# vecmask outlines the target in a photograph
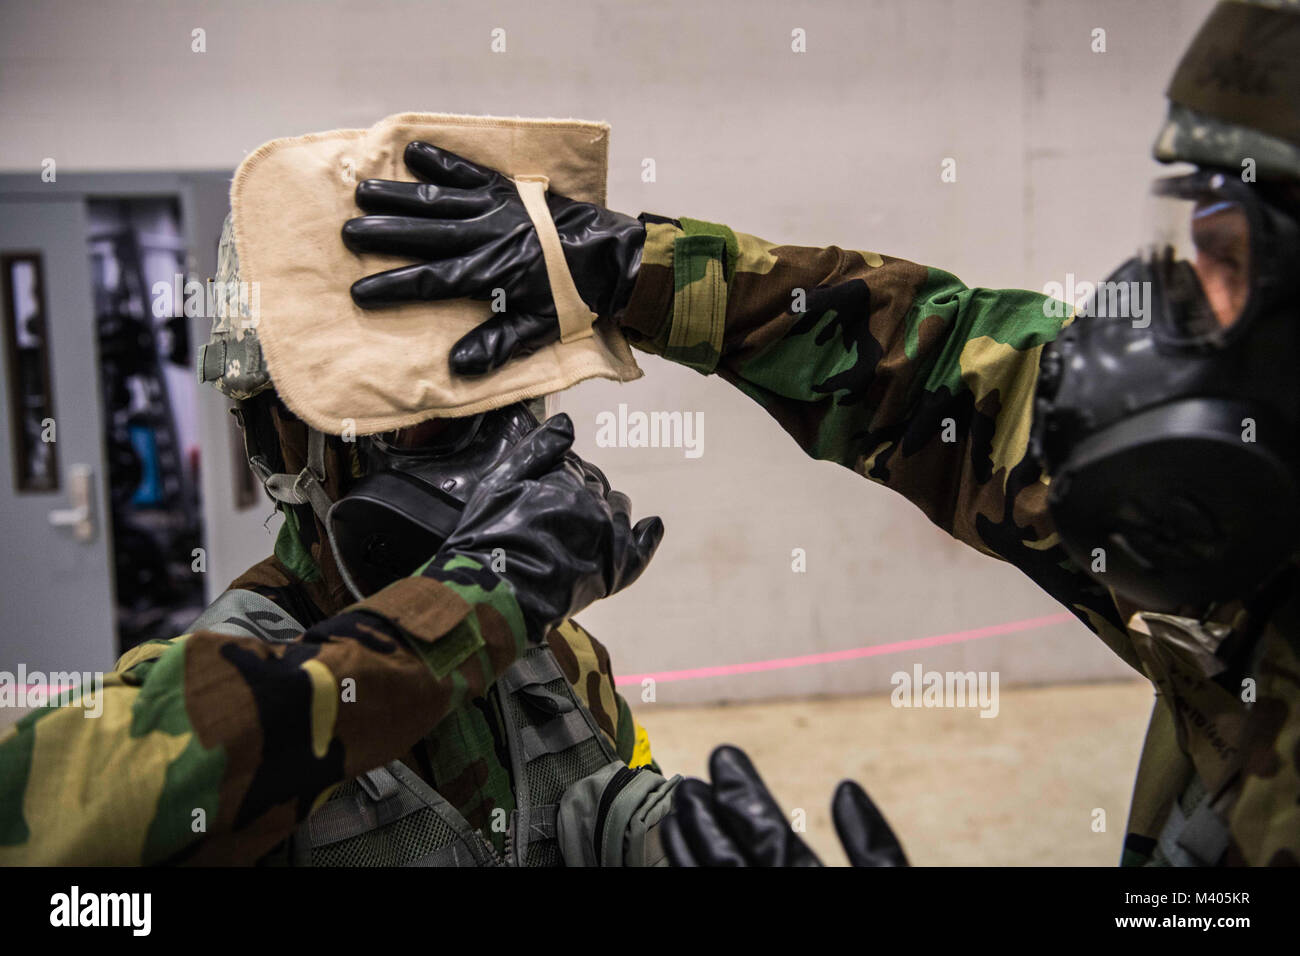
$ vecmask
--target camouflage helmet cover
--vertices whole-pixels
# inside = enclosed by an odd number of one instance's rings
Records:
[[[1300,0],[1223,0],[1214,9],[1183,56],[1167,91],[1170,103],[1166,120],[1152,149],[1156,160],[1239,169],[1251,162],[1260,178],[1300,180]]]
[[[224,222],[218,249],[217,275],[209,284],[207,300],[212,306],[213,320],[209,342],[201,347],[197,363],[200,382],[211,384],[228,397],[239,400],[246,399],[272,386],[257,335],[258,296],[256,289],[249,289],[240,281],[239,262],[235,241],[232,215],[228,214]]]

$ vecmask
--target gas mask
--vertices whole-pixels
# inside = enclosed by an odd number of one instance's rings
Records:
[[[540,423],[526,404],[518,403],[476,416],[440,422],[442,429],[427,439],[419,439],[419,428],[358,439],[365,475],[330,507],[326,522],[333,551],[344,580],[358,599],[414,572],[431,559],[458,524],[462,510],[478,484],[503,455]],[[600,470],[569,453],[590,480],[609,489]]]
[[[1101,583],[1152,611],[1247,597],[1300,546],[1300,245],[1295,214],[1265,200],[1263,188],[1211,170],[1156,181],[1153,192],[1159,228],[1149,248],[1117,269],[1043,354],[1030,447],[1050,475],[1049,508],[1067,554]]]

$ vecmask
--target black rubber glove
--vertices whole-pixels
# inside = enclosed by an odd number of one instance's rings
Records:
[[[459,524],[440,548],[435,562],[440,567],[457,554],[472,558],[485,568],[493,567],[493,552],[502,549],[505,567],[497,574],[512,586],[531,640],[540,643],[551,628],[595,601],[612,594],[636,580],[651,559],[664,533],[659,517],[648,517],[630,526],[630,500],[623,494],[610,490],[604,477],[568,453],[573,441],[573,426],[568,414],[558,414],[524,437],[482,480],[466,504]]]
[[[672,809],[661,823],[661,834],[669,860],[675,866],[822,866],[820,860],[797,835],[744,752],[733,746],[716,747],[709,760],[712,785],[691,777],[681,782],[674,794]],[[892,829],[861,787],[852,781],[841,781],[832,800],[832,819],[852,867],[908,866],[907,859]]]
[[[483,300],[493,298],[495,288],[504,290],[506,311],[491,317],[456,343],[450,354],[451,369],[462,376],[489,373],[512,359],[559,340],[560,331],[538,236],[515,186],[506,176],[425,142],[414,141],[405,149],[405,165],[422,183],[365,180],[356,187],[356,204],[369,215],[347,221],[341,234],[350,251],[408,256],[420,262],[360,279],[350,289],[356,305],[370,309],[406,302],[465,297]],[[575,201],[548,192],[547,200],[576,289],[588,307],[600,317],[617,317],[627,305],[639,268],[645,232],[640,220],[588,203]]]

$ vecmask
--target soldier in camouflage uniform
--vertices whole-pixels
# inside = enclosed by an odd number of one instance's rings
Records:
[[[1127,824],[1123,864],[1300,864],[1300,591],[1291,561],[1224,603],[1157,614],[1122,598],[1068,555],[1049,511],[1049,478],[1030,444],[1041,355],[1072,320],[1068,310],[1031,291],[969,288],[950,273],[874,252],[782,245],[689,217],[640,216],[643,232],[615,212],[584,207],[579,214],[554,195],[549,199],[557,224],[575,218],[583,228],[559,231],[580,293],[591,308],[616,319],[636,346],[707,374],[718,374],[755,400],[813,457],[838,463],[903,495],[953,537],[1023,570],[1155,687],[1157,693]],[[1300,134],[1294,64],[1300,61],[1300,11],[1294,3],[1250,6],[1227,1],[1217,10],[1180,74],[1229,85],[1246,68],[1257,86],[1244,92],[1248,115],[1171,90],[1170,118],[1156,145],[1159,160],[1184,160],[1237,177],[1250,157],[1275,199],[1295,201],[1300,177]],[[428,221],[472,218],[505,196],[498,174],[421,143],[424,158],[414,170],[432,184],[420,194],[344,225],[350,248],[403,251],[424,261],[360,281],[352,290],[357,303],[371,308],[428,294],[478,294],[541,261],[534,239],[508,242],[478,217],[474,238],[427,228]],[[529,315],[497,317],[467,335],[451,352],[452,368],[466,375],[488,373],[514,356],[559,337],[540,281]],[[1264,49],[1270,39],[1272,60],[1241,64],[1239,52]],[[945,421],[956,424],[956,441],[940,440]]]
[[[356,603],[340,576],[310,484],[335,501],[360,471],[356,443],[325,437],[321,462],[312,461],[312,435],[276,397],[256,339],[255,300],[241,287],[230,218],[220,242],[213,337],[200,356],[200,377],[234,399],[254,464],[285,516],[272,556],[249,569],[184,635],[131,648],[105,678],[102,717],[89,719],[75,706],[37,709],[0,736],[0,864],[364,864],[553,865],[560,862],[555,804],[574,781],[648,767],[643,780],[657,783],[647,738],[614,686],[609,654],[581,625],[560,615],[533,633],[523,584],[493,573],[471,554],[442,551],[420,571]],[[565,810],[582,827],[593,814],[584,803]],[[602,546],[587,537],[582,560],[589,563]],[[609,556],[615,569],[623,558],[616,536]],[[530,817],[515,804],[527,787]],[[615,590],[640,573],[630,566]],[[529,752],[518,740],[530,733],[536,741]]]

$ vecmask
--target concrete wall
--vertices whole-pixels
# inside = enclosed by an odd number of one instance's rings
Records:
[[[660,0],[654,3],[364,3],[43,3],[0,11],[0,169],[33,170],[53,156],[61,169],[228,168],[266,139],[332,127],[362,126],[401,110],[584,117],[613,123],[609,201],[615,208],[717,220],[773,240],[875,250],[949,268],[972,285],[1040,288],[1068,274],[1097,278],[1130,254],[1140,234],[1144,186],[1157,169],[1148,153],[1163,107],[1162,91],[1181,49],[1211,6],[1210,0],[1073,3],[850,0],[804,6],[766,0],[721,4]],[[669,528],[660,556],[636,589],[583,615],[584,622],[612,647],[619,672],[636,673],[779,658],[949,633],[1054,614],[1056,605],[1014,571],[953,544],[901,499],[829,464],[809,462],[761,411],[723,383],[646,357],[646,379],[627,387],[586,384],[558,399],[579,425],[579,444],[644,511],[658,511]],[[1124,670],[1082,627],[1067,623],[859,661],[659,684],[661,703],[887,689],[890,672],[911,667],[999,669],[1004,683],[1102,678]],[[632,409],[704,412],[704,456],[688,461],[678,449],[596,449],[595,416],[623,401]],[[940,182],[940,163],[949,156],[957,161],[957,182]],[[806,549],[808,573],[791,573],[791,549]],[[506,29],[507,53],[490,52],[490,30]],[[790,51],[795,28],[806,30],[807,53]],[[206,30],[206,53],[190,52],[195,28]],[[655,159],[657,180],[641,182],[643,159]],[[1092,52],[1094,28],[1106,32],[1106,53]]]

